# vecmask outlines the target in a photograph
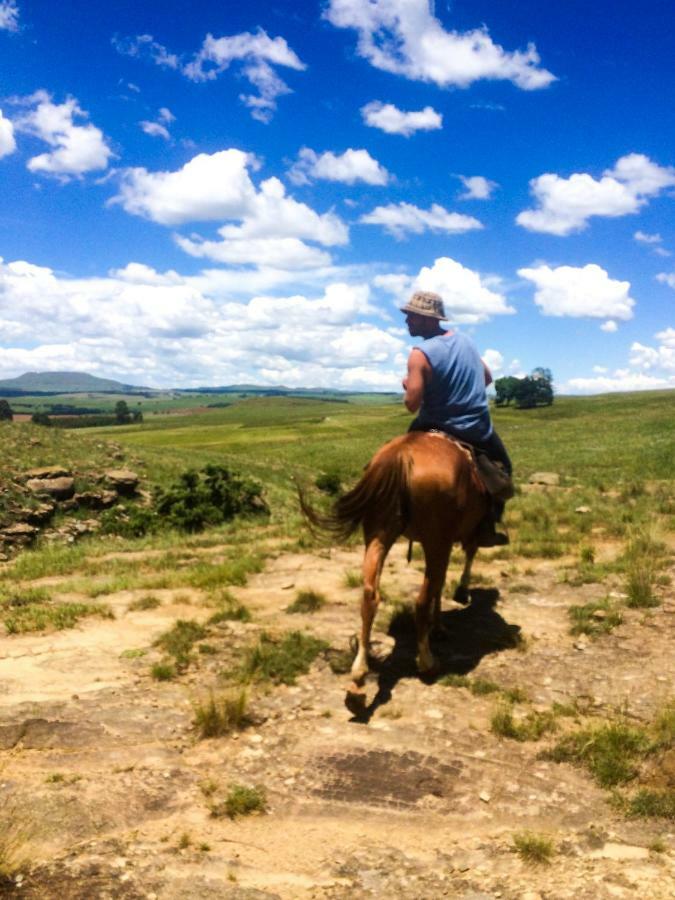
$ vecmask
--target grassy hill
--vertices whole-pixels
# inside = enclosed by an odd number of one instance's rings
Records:
[[[101,378],[86,373],[62,371],[63,372],[29,372],[15,378],[0,381],[0,395],[8,396],[25,394],[40,393],[59,394],[93,392],[102,392],[131,393],[147,389],[126,384],[113,380]]]

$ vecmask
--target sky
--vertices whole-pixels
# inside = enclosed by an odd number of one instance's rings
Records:
[[[452,326],[470,335],[497,378],[549,367],[559,394],[675,387],[675,69],[672,47],[675,13],[672,0],[543,3],[539,0],[308,0],[190,1],[0,0],[0,379],[32,371],[81,371],[155,388],[247,383],[380,391],[399,389],[412,345],[399,309],[416,288],[441,293]]]

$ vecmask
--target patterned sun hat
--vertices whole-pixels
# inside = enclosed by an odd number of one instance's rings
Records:
[[[414,313],[420,315],[426,316],[440,320],[446,320],[447,318],[441,296],[436,293],[428,291],[416,291],[411,297],[409,301],[405,306],[401,307],[401,311]]]

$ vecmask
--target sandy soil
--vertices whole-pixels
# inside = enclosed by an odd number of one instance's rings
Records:
[[[0,843],[26,859],[15,878],[0,885],[1,895],[31,898],[281,898],[285,900],[367,898],[525,898],[675,898],[675,828],[664,821],[623,819],[584,770],[538,758],[547,741],[518,743],[490,733],[495,696],[475,696],[466,689],[422,682],[415,673],[412,635],[375,631],[368,722],[353,722],[343,703],[347,675],[334,675],[326,653],[296,685],[251,690],[251,726],[226,738],[197,741],[192,724],[194,706],[260,631],[302,628],[328,641],[337,658],[357,629],[359,589],[345,587],[345,571],[360,568],[359,551],[333,550],[322,555],[281,555],[235,594],[252,609],[251,623],[227,622],[213,628],[208,640],[218,653],[200,656],[179,681],[158,683],[149,676],[150,665],[160,657],[151,642],[178,618],[206,619],[211,612],[187,592],[156,591],[163,605],[150,611],[130,611],[131,591],[109,597],[115,620],[86,620],[73,631],[0,638]],[[450,635],[433,644],[443,673],[469,674],[528,691],[534,710],[574,701],[601,717],[622,710],[627,717],[646,721],[673,692],[675,596],[665,588],[662,606],[650,612],[626,610],[623,626],[596,640],[569,636],[567,607],[605,596],[612,585],[569,586],[559,582],[560,562],[518,561],[519,574],[497,561],[478,561],[476,571],[497,587],[475,589],[466,609],[447,600],[443,623]],[[269,803],[268,813],[235,820],[210,815],[209,804],[223,798],[232,783],[265,786]],[[411,600],[420,581],[420,563],[406,564],[403,543],[394,548],[382,583],[390,593]],[[526,864],[513,850],[513,833],[527,829],[550,836],[558,849],[549,866]],[[288,615],[284,609],[304,587],[323,592],[330,602],[314,615]],[[132,659],[122,651],[141,648],[148,654]],[[664,842],[663,852],[648,849],[658,837]]]

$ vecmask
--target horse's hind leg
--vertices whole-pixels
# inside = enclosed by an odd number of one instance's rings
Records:
[[[440,617],[441,595],[445,579],[450,551],[450,547],[437,548],[425,545],[425,573],[423,583],[416,602],[415,617],[418,649],[417,664],[420,673],[429,673],[434,669],[436,664],[430,648],[429,637],[432,622],[432,618]]]
[[[361,605],[361,629],[357,652],[351,670],[351,674],[356,686],[361,687],[368,672],[368,661],[367,657],[370,641],[372,626],[380,601],[379,585],[384,561],[393,541],[380,535],[376,535],[367,539],[362,569],[363,575],[363,593]]]

